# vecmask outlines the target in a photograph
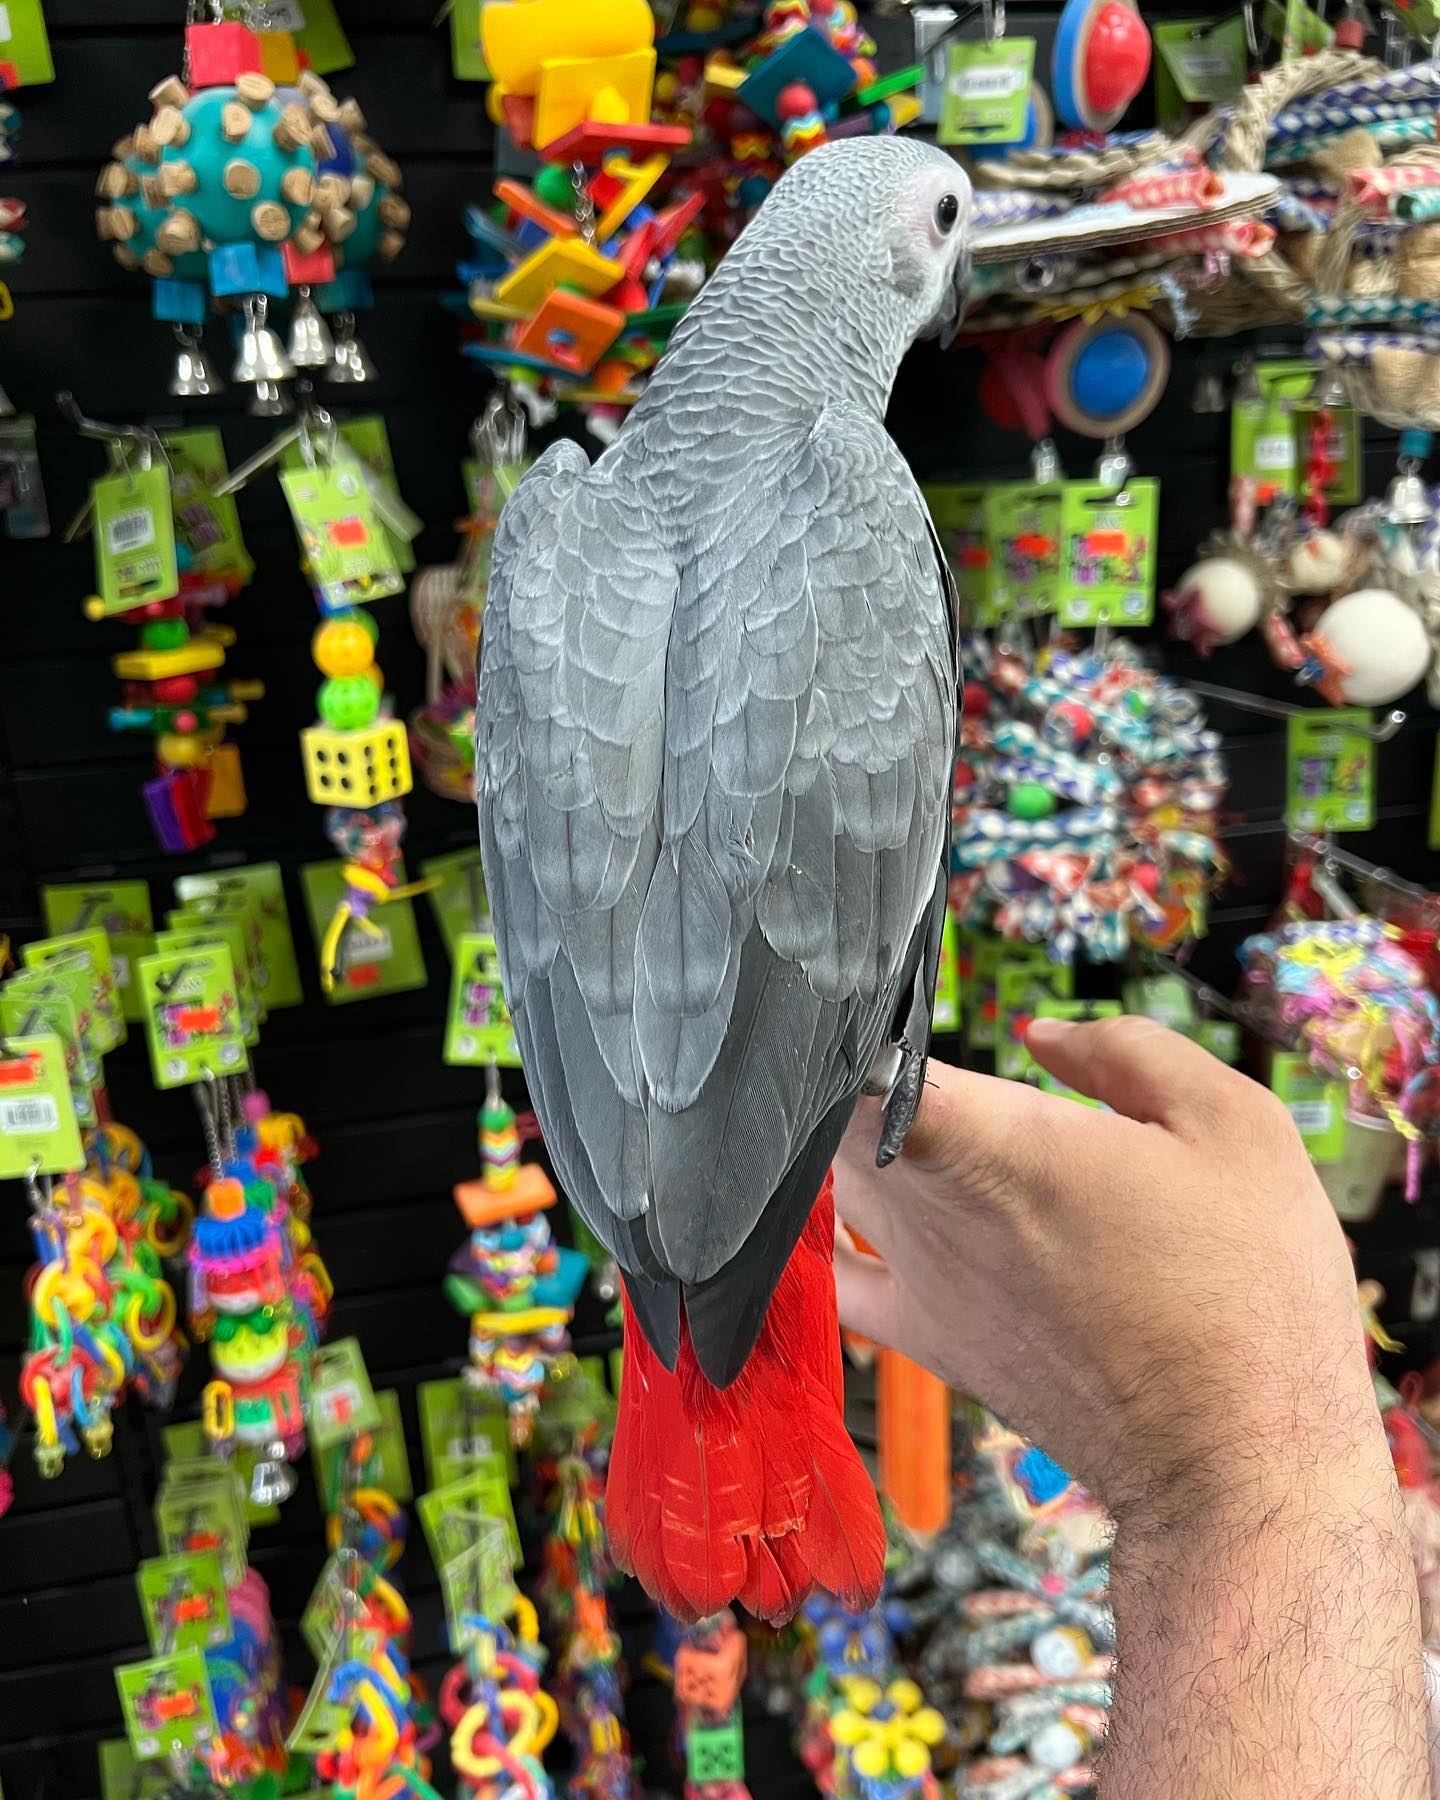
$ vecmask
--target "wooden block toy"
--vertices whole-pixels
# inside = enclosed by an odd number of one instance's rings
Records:
[[[509,1219],[547,1210],[557,1202],[556,1190],[541,1167],[533,1162],[520,1165],[515,1179],[508,1187],[497,1189],[489,1186],[483,1178],[476,1178],[456,1184],[452,1192],[458,1208],[467,1226],[472,1230]]]
[[[626,273],[620,264],[578,238],[550,240],[494,286],[494,299],[533,311],[551,290],[565,282],[591,296],[603,294]]]
[[[558,288],[551,291],[515,340],[515,348],[547,358],[576,375],[588,374],[627,323],[622,309]]]

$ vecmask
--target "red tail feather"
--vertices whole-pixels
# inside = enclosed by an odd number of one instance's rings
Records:
[[[626,1302],[625,1369],[607,1493],[607,1518],[613,1553],[671,1613],[686,1621],[710,1614],[736,1599],[759,1617],[777,1623],[791,1617],[814,1585],[859,1608],[873,1604],[881,1586],[886,1545],[875,1491],[843,1424],[843,1379],[832,1269],[833,1203],[829,1177],[780,1280],[754,1351],[732,1386],[717,1390],[700,1372],[683,1315],[676,1371],[667,1371],[644,1338]]]

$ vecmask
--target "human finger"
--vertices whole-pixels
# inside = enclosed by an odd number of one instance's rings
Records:
[[[1087,1022],[1036,1017],[1027,1028],[1024,1044],[1038,1063],[1064,1084],[1141,1124],[1159,1124],[1192,1142],[1212,1132],[1215,1118],[1249,1086],[1202,1046],[1142,1016],[1123,1016]]]

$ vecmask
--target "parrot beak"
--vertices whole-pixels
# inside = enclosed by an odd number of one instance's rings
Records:
[[[968,242],[960,249],[937,323],[940,347],[944,351],[951,346],[958,334],[963,320],[968,289],[972,271],[972,257]]]

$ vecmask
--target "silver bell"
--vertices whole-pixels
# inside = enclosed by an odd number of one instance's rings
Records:
[[[1031,454],[1032,480],[1037,485],[1045,486],[1057,484],[1062,478],[1062,470],[1058,451],[1052,439],[1044,438],[1034,444]]]
[[[287,416],[293,411],[293,403],[284,384],[268,380],[260,380],[253,384],[247,410],[249,416],[259,418],[275,418]]]
[[[1191,400],[1191,410],[1197,414],[1220,414],[1229,410],[1224,383],[1218,370],[1212,367],[1203,369],[1197,378]]]
[[[300,286],[292,312],[288,341],[288,357],[297,369],[325,369],[334,360],[335,348],[328,326],[316,305],[308,286]]]
[[[244,303],[244,328],[231,378],[238,383],[279,382],[293,377],[295,370],[278,335],[268,324],[268,299],[263,295],[248,296]]]
[[[1096,480],[1104,485],[1118,490],[1125,486],[1133,471],[1133,463],[1121,437],[1106,438],[1096,466]]]
[[[279,1506],[293,1494],[297,1486],[297,1477],[284,1458],[284,1445],[277,1442],[265,1446],[265,1456],[256,1460],[252,1470],[250,1489],[250,1501],[256,1506]]]
[[[377,379],[377,371],[363,344],[356,334],[353,313],[337,315],[334,348],[334,357],[329,370],[329,379],[336,384],[355,385],[372,382]]]
[[[1433,515],[1424,481],[1416,466],[1407,460],[1401,463],[1387,490],[1385,505],[1386,516],[1393,523],[1400,525],[1417,525],[1426,523]]]
[[[1316,377],[1315,385],[1309,397],[1309,404],[1315,407],[1330,409],[1337,407],[1347,407],[1350,403],[1348,391],[1337,368],[1319,371]]]
[[[176,326],[175,333],[177,347],[173,372],[168,387],[169,394],[175,397],[209,397],[223,391],[225,385],[209,362],[198,331],[182,326]]]

